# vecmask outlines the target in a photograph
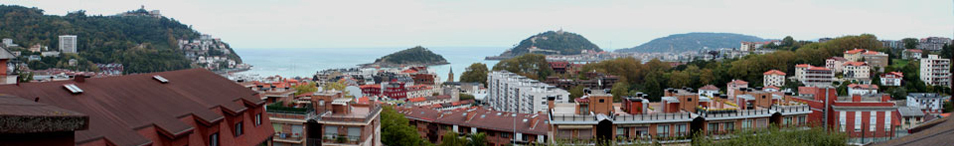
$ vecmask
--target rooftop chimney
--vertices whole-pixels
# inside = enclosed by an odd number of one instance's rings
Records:
[[[84,83],[86,78],[88,78],[84,75],[75,75],[74,77],[74,81],[78,83]]]
[[[856,94],[852,95],[851,94],[852,100],[852,102],[860,102],[862,98],[861,97],[860,95]]]

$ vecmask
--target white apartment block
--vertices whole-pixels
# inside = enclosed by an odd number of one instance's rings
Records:
[[[950,87],[951,82],[950,65],[950,59],[945,59],[940,57],[936,55],[928,55],[928,57],[920,60],[920,79],[929,85],[936,86],[941,86]]]
[[[843,64],[848,60],[842,57],[832,57],[827,59],[826,58],[826,62],[825,67],[831,69],[835,72],[842,72],[843,70]]]
[[[488,74],[488,94],[486,101],[492,109],[499,111],[525,113],[531,113],[544,112],[548,109],[547,98],[554,98],[556,103],[568,103],[569,99],[569,92],[551,85],[546,84],[520,75],[504,71],[495,71]]]
[[[870,77],[870,68],[867,63],[863,62],[854,62],[850,61],[844,63],[843,69],[842,73],[844,78],[850,80],[868,80]]]
[[[860,95],[877,94],[878,92],[878,87],[877,85],[867,84],[851,84],[849,85],[848,86],[848,92],[849,96],[854,95]]]
[[[773,86],[779,87],[784,86],[785,80],[785,73],[778,70],[771,70],[764,73],[763,74],[763,85],[764,87]]]
[[[950,96],[944,96],[934,93],[910,93],[907,97],[906,104],[910,107],[915,107],[925,112],[930,113],[942,113],[943,107],[943,101],[950,98]]]
[[[807,64],[797,64],[796,67],[796,79],[801,82],[806,86],[814,87],[823,86],[831,86],[834,79],[834,72],[830,69],[822,67],[818,67]]]
[[[58,44],[59,48],[62,53],[77,53],[77,36],[75,35],[60,35],[59,37]]]
[[[903,73],[899,72],[888,72],[890,73],[885,73],[881,75],[881,85],[886,86],[900,86],[902,82],[903,78]]]

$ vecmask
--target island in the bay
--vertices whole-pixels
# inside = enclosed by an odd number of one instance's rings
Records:
[[[410,48],[397,52],[384,56],[375,60],[374,63],[359,65],[365,67],[381,67],[390,68],[394,67],[415,66],[420,66],[443,65],[450,63],[442,56],[434,53],[430,50],[421,46],[415,46],[417,47]]]
[[[548,31],[535,35],[523,40],[517,45],[498,56],[494,56],[486,57],[487,60],[499,60],[508,59],[528,53],[550,55],[575,55],[582,54],[587,51],[598,52],[604,51],[596,45],[592,43],[584,37],[578,34],[569,32],[564,32],[562,29],[557,31]]]

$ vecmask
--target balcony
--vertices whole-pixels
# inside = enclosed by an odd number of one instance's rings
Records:
[[[295,143],[299,144],[303,142],[303,136],[299,134],[285,133],[275,133],[277,134],[273,135],[273,141],[278,142],[291,143]]]
[[[323,135],[322,141],[323,143],[332,144],[339,144],[358,145],[360,142],[360,136],[337,135],[332,135],[326,134],[327,135]]]

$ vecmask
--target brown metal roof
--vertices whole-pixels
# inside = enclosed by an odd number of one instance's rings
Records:
[[[22,83],[18,85],[0,85],[0,94],[8,94],[26,98],[39,97],[39,102],[75,111],[89,115],[89,129],[77,131],[75,137],[78,144],[98,140],[102,137],[116,145],[139,145],[152,143],[149,139],[140,135],[136,130],[150,126],[156,126],[161,131],[173,134],[180,134],[192,131],[193,127],[180,121],[181,118],[194,114],[200,122],[213,122],[220,121],[224,116],[214,112],[220,109],[222,113],[241,112],[245,110],[244,104],[261,104],[265,102],[255,96],[256,92],[235,83],[225,78],[204,69],[190,69],[177,71],[98,78],[88,78],[84,82],[66,81],[31,83]],[[82,89],[83,93],[73,94],[62,86],[66,84],[73,84]],[[168,79],[169,83],[161,83],[153,78],[154,74]]]
[[[872,144],[878,146],[899,146],[904,145],[927,146],[933,146],[950,145],[953,140],[950,138],[954,137],[954,119],[951,117],[946,117],[946,118],[935,120],[931,122],[921,124],[921,126],[913,128],[911,131],[918,131],[910,135],[886,141]]]
[[[518,113],[513,117],[513,113],[494,111],[482,108],[462,109],[440,112],[434,109],[415,107],[401,109],[406,116],[415,119],[444,124],[471,127],[475,127],[481,129],[488,129],[497,131],[510,132],[515,131],[519,133],[542,135],[546,134],[548,130],[546,114],[528,114]],[[468,114],[474,114],[468,120]]]
[[[87,129],[88,123],[88,117],[84,114],[70,110],[64,109],[46,104],[31,101],[18,97],[0,94],[0,133],[29,133],[52,132],[69,132]]]

